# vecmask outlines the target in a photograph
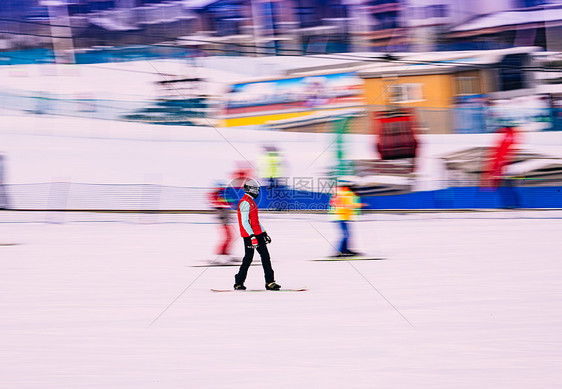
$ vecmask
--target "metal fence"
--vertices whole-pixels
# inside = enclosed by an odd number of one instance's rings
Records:
[[[132,114],[146,107],[149,107],[152,101],[135,101],[115,100],[76,98],[61,98],[45,92],[34,92],[27,95],[14,93],[9,93],[5,92],[0,92],[0,102],[2,109],[18,112],[26,112],[40,115],[44,114],[114,120],[123,119],[125,115]]]
[[[4,185],[5,198],[3,208],[15,210],[67,210],[100,211],[166,211],[202,210],[209,209],[206,196],[209,188],[197,187],[179,187],[150,184],[96,184],[61,182],[53,182],[49,183],[17,184]]]
[[[191,125],[210,125],[210,114],[215,111],[207,102],[196,99],[186,99],[163,101],[148,97],[136,100],[130,98],[110,100],[106,99],[88,98],[83,96],[67,97],[39,91],[26,93],[5,90],[0,92],[0,108],[7,113],[17,113],[26,112],[40,115],[44,114],[77,117],[113,120],[121,120],[160,124]],[[562,108],[530,108],[526,109],[508,108],[497,108],[493,110],[480,106],[461,105],[453,108],[412,107],[420,126],[430,133],[438,134],[457,133],[471,134],[480,133],[490,133],[507,124],[518,126],[524,131],[562,131]],[[331,131],[333,127],[328,125],[314,116],[298,122],[292,123],[292,127],[310,131]],[[363,133],[368,132],[368,117],[354,121],[354,132]],[[280,129],[284,126],[279,123],[271,123],[267,127]],[[386,108],[382,106],[364,106],[365,112],[374,107],[378,110]],[[358,106],[359,111],[363,108]]]

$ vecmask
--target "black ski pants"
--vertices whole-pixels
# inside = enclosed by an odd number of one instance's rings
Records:
[[[261,234],[256,236],[258,244],[257,250],[260,255],[265,277],[266,284],[275,281],[269,253],[265,241],[263,234]],[[247,237],[243,237],[245,250],[245,255],[239,270],[235,277],[236,284],[244,284],[246,279],[248,270],[252,262],[254,254],[254,250],[251,246],[251,238]]]

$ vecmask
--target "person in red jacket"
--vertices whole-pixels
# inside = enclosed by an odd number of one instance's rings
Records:
[[[497,143],[491,149],[491,154],[488,159],[488,165],[484,172],[484,179],[486,184],[497,188],[505,178],[506,172],[506,168],[511,162],[515,153],[515,148],[518,142],[518,135],[516,129],[511,126],[506,126],[498,130],[498,133],[502,134]]]
[[[234,290],[246,290],[244,283],[246,279],[248,270],[252,262],[254,254],[254,249],[256,249],[260,255],[265,277],[265,288],[268,290],[278,290],[282,287],[275,282],[274,275],[268,250],[266,244],[271,243],[271,239],[259,221],[258,208],[254,200],[259,195],[260,189],[259,183],[252,179],[247,179],[244,184],[244,195],[240,200],[238,204],[237,211],[240,233],[244,242],[245,254],[238,272],[235,276]]]
[[[224,195],[225,186],[221,183],[217,183],[212,191],[208,195],[210,205],[215,210],[220,223],[222,238],[216,253],[218,257],[214,262],[226,264],[230,263],[234,261],[230,254],[230,249],[233,239],[233,235],[231,225],[230,226],[231,216],[229,210],[229,204]]]
[[[519,144],[519,135],[516,128],[511,126],[506,126],[497,130],[501,135],[496,144],[491,148],[491,152],[488,158],[487,163],[482,175],[482,187],[496,188],[505,208],[520,208],[520,200],[515,187],[514,180],[508,173],[509,166],[514,160],[517,154],[516,146]]]

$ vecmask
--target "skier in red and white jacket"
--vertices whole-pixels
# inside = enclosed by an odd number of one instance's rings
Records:
[[[238,204],[237,210],[240,233],[244,241],[245,255],[239,270],[235,277],[234,290],[246,290],[244,283],[246,279],[248,270],[252,262],[254,254],[254,249],[256,249],[260,255],[265,277],[265,288],[268,290],[279,290],[281,287],[275,281],[269,253],[266,244],[271,243],[271,239],[259,221],[258,208],[254,200],[260,194],[260,186],[258,182],[252,179],[247,179],[244,184],[244,190],[245,194],[241,199]]]
[[[208,194],[209,203],[216,212],[217,217],[220,223],[220,229],[222,236],[221,241],[216,252],[217,258],[212,262],[222,264],[228,264],[234,262],[234,260],[231,256],[230,252],[231,244],[233,240],[233,234],[231,226],[231,217],[229,204],[225,197],[225,185],[221,183],[217,182],[214,189]]]

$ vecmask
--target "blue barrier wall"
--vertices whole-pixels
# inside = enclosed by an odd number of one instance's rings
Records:
[[[367,196],[362,197],[361,201],[367,205],[364,209],[382,210],[387,209],[486,209],[509,208],[562,208],[562,186],[554,187],[512,187],[502,188],[456,187],[432,191],[424,191],[395,195]],[[260,209],[287,211],[300,210],[328,210],[330,195],[326,193],[318,193],[287,189],[274,189],[262,188],[260,195],[256,201]],[[227,188],[226,195],[235,210],[238,201],[243,195],[243,189]]]
[[[505,208],[562,208],[562,187],[525,187],[503,188],[455,187],[441,190],[420,192],[415,192],[407,194],[387,196],[373,196],[361,198],[363,202],[368,204],[367,209],[482,209]]]

